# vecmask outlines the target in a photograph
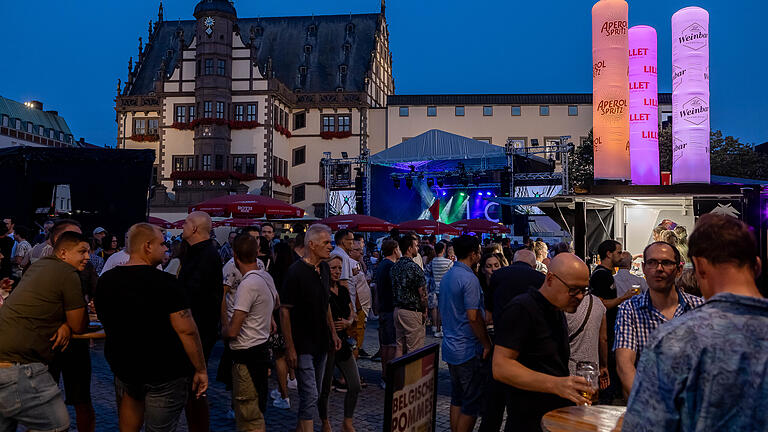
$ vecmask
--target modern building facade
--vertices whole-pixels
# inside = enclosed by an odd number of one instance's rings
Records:
[[[161,4],[156,23],[149,25],[146,46],[140,37],[137,61],[129,60],[128,77],[124,85],[119,84],[116,100],[117,147],[130,149],[147,148],[155,150],[157,157],[155,166],[157,187],[152,203],[153,210],[186,207],[202,200],[230,193],[260,193],[295,203],[314,215],[313,204],[324,202],[320,161],[324,151],[346,152],[354,157],[364,150],[375,151],[370,142],[369,110],[385,106],[387,96],[395,92],[384,5],[379,13],[370,14],[263,18],[239,18],[233,4],[225,0],[202,0],[194,7],[194,20],[165,21]]]
[[[55,111],[44,111],[42,102],[36,101],[23,103],[0,96],[0,148],[20,146],[43,147],[76,147],[81,145],[75,141],[72,133],[64,118]]]

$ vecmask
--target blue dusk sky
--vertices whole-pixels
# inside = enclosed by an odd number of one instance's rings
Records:
[[[595,1],[579,0],[534,1],[512,0],[410,0],[389,0],[386,5],[397,94],[470,93],[591,93],[591,8]],[[114,101],[117,79],[126,80],[128,58],[136,55],[139,35],[146,38],[148,19],[156,20],[158,0],[86,0],[68,1],[40,0],[4,2],[0,38],[3,42],[3,58],[0,69],[0,95],[23,102],[35,99],[44,102],[44,109],[57,110],[67,120],[76,138],[85,137],[88,142],[114,146],[116,139]],[[751,143],[768,142],[768,58],[765,54],[768,2],[753,0],[635,0],[629,2],[629,25],[649,24],[657,29],[659,40],[659,92],[671,92],[671,15],[685,6],[701,6],[710,12],[711,104],[711,127]],[[240,17],[369,13],[380,11],[380,0],[295,0],[289,1],[239,0],[234,3]],[[165,20],[191,19],[196,0],[165,0]]]

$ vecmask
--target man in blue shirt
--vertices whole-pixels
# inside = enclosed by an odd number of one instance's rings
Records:
[[[480,240],[473,236],[463,235],[453,241],[457,262],[442,278],[439,306],[442,315],[443,335],[442,345],[443,359],[448,365],[451,378],[451,395],[450,422],[452,431],[456,432],[473,431],[482,403],[483,390],[486,384],[488,375],[488,364],[487,360],[491,347],[484,320],[484,302],[482,290],[478,279],[473,270],[481,258]]]
[[[624,431],[703,431],[768,430],[768,377],[765,372],[768,368],[768,300],[762,297],[755,284],[755,277],[760,274],[761,264],[757,254],[757,245],[750,228],[742,222],[730,216],[707,214],[701,217],[689,239],[689,253],[702,293],[707,300],[704,305],[660,327],[647,344],[640,359],[623,425]]]

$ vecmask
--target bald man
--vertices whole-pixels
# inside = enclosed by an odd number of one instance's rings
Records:
[[[214,345],[217,340],[223,294],[221,286],[222,276],[222,262],[214,242],[211,238],[212,221],[209,215],[203,212],[193,212],[184,220],[182,237],[189,245],[182,259],[178,279],[187,295],[193,317],[198,329],[206,362],[209,358]],[[186,411],[187,420],[191,432],[208,431],[209,425],[209,407],[206,399],[190,397]]]
[[[573,254],[563,252],[552,259],[544,282],[540,288],[515,297],[504,309],[497,310],[495,317],[496,337],[492,368],[494,379],[510,386],[507,403],[508,418],[516,419],[513,424],[507,423],[506,430],[539,431],[542,416],[553,409],[573,404],[585,404],[589,401],[579,393],[591,391],[584,378],[569,375],[568,361],[570,356],[567,325],[564,312],[574,313],[589,288],[589,271],[585,263]]]
[[[513,263],[494,272],[490,282],[490,295],[492,295],[493,303],[489,311],[493,313],[498,310],[502,310],[513,298],[530,290],[537,290],[544,282],[544,274],[535,270],[536,266],[536,258],[534,252],[527,249],[522,249],[517,251],[514,255]]]

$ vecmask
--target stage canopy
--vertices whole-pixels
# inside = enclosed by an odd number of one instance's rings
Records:
[[[504,146],[495,145],[439,130],[433,129],[371,156],[370,160],[372,164],[404,169],[408,169],[412,165],[418,170],[429,170],[433,171],[451,169],[455,168],[461,162],[468,169],[499,169],[504,167],[507,161]],[[546,171],[549,166],[547,160],[543,158],[529,155],[528,159],[542,163],[541,171]]]

